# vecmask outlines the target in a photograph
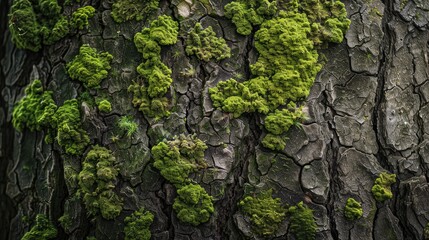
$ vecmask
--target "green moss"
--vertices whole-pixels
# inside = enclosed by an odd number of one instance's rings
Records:
[[[80,113],[77,100],[75,99],[65,101],[63,105],[60,107],[58,109],[52,117],[52,124],[53,128],[57,130],[56,139],[59,145],[63,147],[68,154],[75,155],[81,155],[90,142],[89,137],[86,131],[82,129],[80,117]]]
[[[361,203],[357,201],[353,198],[348,198],[344,210],[344,214],[347,219],[352,220],[356,220],[362,217],[363,212],[362,208]]]
[[[55,112],[57,108],[56,104],[52,98],[52,92],[48,91],[44,91],[42,84],[40,80],[34,80],[25,90],[25,96],[19,101],[15,104],[12,115],[12,121],[13,125],[18,131],[22,131],[26,127],[32,131],[40,130],[44,127],[50,126],[51,119]]]
[[[276,135],[269,133],[263,138],[262,142],[263,146],[269,149],[278,151],[282,151],[286,147],[286,143],[282,136]]]
[[[98,108],[100,112],[108,113],[112,111],[112,107],[110,102],[108,100],[104,99],[105,100],[101,100],[98,104]]]
[[[86,44],[80,47],[79,53],[73,60],[73,61],[67,64],[67,69],[68,73],[72,79],[82,81],[86,87],[91,88],[98,87],[102,80],[106,78],[111,67],[110,63],[114,56],[106,52],[101,53],[97,53],[97,50]]]
[[[206,144],[194,136],[190,135],[180,135],[172,140],[161,142],[152,148],[152,153],[154,160],[154,166],[160,171],[162,176],[170,182],[178,186],[180,186],[189,182],[188,178],[189,174],[203,168],[208,167],[204,159],[204,152],[207,148]]]
[[[154,216],[151,212],[147,211],[142,207],[137,211],[136,211],[130,216],[126,217],[124,221],[125,223],[125,227],[124,231],[125,235],[125,240],[150,240],[151,238],[150,226],[154,220]]]
[[[208,195],[204,188],[198,185],[193,184],[189,184],[178,189],[178,197],[174,200],[173,208],[177,214],[178,219],[182,222],[192,224],[190,225],[196,226],[209,220],[212,213],[214,212],[213,201],[212,196]]]
[[[232,19],[232,22],[236,25],[238,33],[244,35],[250,35],[253,29],[253,26],[257,26],[261,24],[264,20],[272,17],[277,11],[277,5],[276,0],[241,0],[237,1],[234,1],[226,5],[225,6],[225,17]]]
[[[394,183],[396,182],[396,176],[397,175],[384,172],[382,173],[381,173],[377,179],[376,179],[371,191],[375,199],[380,202],[384,202],[385,200],[390,199],[393,197],[390,186]]]
[[[207,62],[214,58],[217,61],[227,58],[231,57],[231,51],[224,39],[220,37],[216,37],[216,34],[210,26],[204,30],[200,23],[197,23],[194,28],[190,32],[186,41],[186,53],[189,55],[196,55],[199,59]]]
[[[282,134],[288,131],[291,126],[295,125],[299,125],[304,116],[301,109],[297,109],[295,104],[292,102],[288,104],[288,109],[277,110],[273,113],[268,114],[268,115],[265,119],[265,127],[270,133],[278,135]]]
[[[274,234],[278,229],[281,223],[285,218],[286,209],[282,206],[280,198],[272,198],[272,190],[269,190],[261,192],[256,196],[247,196],[239,202],[240,209],[249,216],[251,220],[253,232],[259,235],[268,236]]]
[[[106,219],[112,219],[118,216],[121,212],[123,203],[119,196],[113,191],[115,187],[114,183],[118,174],[118,168],[116,165],[116,161],[110,150],[99,146],[94,146],[88,153],[83,162],[83,167],[78,176],[79,186],[79,193],[82,197],[89,214],[94,215],[101,214],[102,217]]]
[[[58,219],[58,220],[63,229],[67,231],[69,230],[73,223],[73,219],[71,218],[69,214],[65,214]]]
[[[134,19],[137,21],[141,21],[154,12],[158,9],[159,0],[116,0],[112,6],[112,10],[111,15],[116,22],[120,23]]]
[[[95,9],[91,6],[87,6],[79,8],[72,14],[71,18],[70,23],[73,28],[82,30],[83,29],[89,24],[88,20],[93,17],[95,13]]]
[[[137,67],[137,71],[146,82],[142,85],[134,83],[127,89],[133,93],[133,105],[139,109],[150,117],[161,117],[169,115],[167,109],[168,104],[164,96],[168,91],[172,82],[171,74],[172,72],[166,65],[162,63],[160,54],[161,52],[161,45],[171,45],[177,43],[178,29],[178,23],[174,21],[171,17],[163,15],[151,23],[150,28],[145,28],[139,33],[135,35],[134,40],[137,50],[143,54],[144,62]]]
[[[126,132],[127,136],[130,137],[137,131],[138,127],[138,123],[134,121],[134,119],[130,116],[124,116],[120,118],[118,122],[118,126],[122,131]]]
[[[38,214],[36,217],[36,224],[20,239],[23,240],[42,240],[55,239],[57,235],[57,230],[55,227],[49,220],[46,216],[42,214]]]
[[[294,235],[297,240],[314,240],[317,228],[317,226],[314,219],[312,210],[302,202],[300,202],[295,206],[291,206],[288,210],[288,215],[290,215],[290,220],[289,231]]]
[[[42,28],[43,36],[43,43],[47,45],[51,45],[58,41],[67,35],[70,31],[69,21],[63,16],[61,16],[58,20],[53,26],[51,30],[46,27]]]

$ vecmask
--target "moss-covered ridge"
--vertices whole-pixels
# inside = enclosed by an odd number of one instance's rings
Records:
[[[136,82],[131,85],[127,90],[133,93],[133,105],[149,117],[160,117],[167,116],[169,113],[167,109],[168,105],[168,101],[165,96],[172,82],[171,74],[172,70],[161,61],[161,46],[170,45],[177,43],[178,31],[178,23],[168,16],[164,15],[151,23],[150,28],[144,28],[141,32],[136,34],[134,38],[134,42],[139,52],[143,54],[144,62],[137,67],[137,72],[141,75],[144,80],[144,84],[140,84]]]

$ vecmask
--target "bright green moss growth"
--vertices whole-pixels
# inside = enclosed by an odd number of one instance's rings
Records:
[[[134,121],[134,119],[130,116],[124,116],[120,118],[118,122],[118,126],[122,131],[126,132],[127,136],[130,137],[137,131],[138,127],[138,123]]]
[[[39,130],[43,127],[48,127],[55,112],[57,108],[56,104],[52,98],[52,92],[48,91],[44,91],[42,84],[40,80],[34,80],[25,90],[25,96],[18,102],[16,104],[13,110],[12,119],[13,126],[19,131],[21,131],[26,127],[32,131]]]
[[[36,217],[36,224],[23,236],[21,240],[44,240],[55,239],[57,235],[57,230],[55,227],[49,220],[46,216],[42,214],[38,214]]]
[[[195,27],[190,32],[186,41],[186,53],[189,55],[195,55],[201,60],[207,62],[214,58],[217,61],[227,58],[231,57],[231,51],[224,39],[220,37],[216,37],[216,34],[210,26],[205,29],[204,30],[200,23],[196,23]]]
[[[348,198],[344,210],[344,214],[347,219],[352,220],[356,220],[362,217],[363,212],[362,208],[361,203],[357,201],[353,198]]]
[[[394,183],[396,182],[396,176],[397,175],[384,172],[379,175],[379,176],[375,181],[375,182],[372,188],[372,193],[375,199],[380,202],[384,202],[385,200],[390,199],[393,197],[390,186]]]
[[[47,45],[51,45],[53,44],[67,35],[70,31],[70,26],[69,22],[66,17],[62,16],[58,19],[58,21],[53,25],[52,29],[46,28],[48,27],[43,27],[41,30],[43,37],[43,43]]]
[[[112,111],[112,107],[110,102],[108,100],[104,99],[105,100],[101,100],[98,104],[98,108],[100,112],[108,113]]]
[[[286,145],[286,143],[282,136],[276,135],[269,133],[263,138],[262,142],[263,146],[267,148],[272,150],[281,151],[285,149]]]
[[[89,137],[86,131],[82,129],[80,117],[80,113],[77,100],[75,99],[65,101],[63,105],[58,108],[58,109],[52,117],[52,124],[53,128],[57,130],[56,139],[59,145],[63,147],[68,154],[75,155],[81,155],[90,142]]]
[[[112,6],[112,10],[111,15],[116,22],[120,23],[134,19],[137,21],[141,21],[154,12],[158,9],[159,0],[116,0]]]
[[[272,189],[265,191],[261,192],[256,196],[247,196],[238,203],[242,211],[250,217],[253,231],[259,235],[266,236],[274,234],[278,229],[281,222],[285,219],[285,215],[286,209],[282,206],[280,198],[272,198]]]
[[[154,220],[154,216],[151,212],[147,211],[142,207],[137,211],[136,211],[130,216],[126,217],[124,221],[125,223],[125,227],[124,231],[125,235],[125,240],[150,240],[151,238],[150,226]]]
[[[208,167],[204,159],[204,152],[207,148],[206,144],[199,139],[192,135],[180,135],[172,140],[161,142],[152,148],[152,153],[154,160],[154,166],[160,171],[162,176],[170,182],[174,184],[178,187],[189,182],[188,178],[189,174],[203,168]]]
[[[282,134],[288,131],[291,126],[295,125],[299,125],[301,120],[303,119],[303,114],[301,109],[297,109],[295,104],[292,102],[288,104],[289,108],[287,109],[277,110],[276,109],[274,113],[270,113],[265,119],[265,123],[264,126],[270,133],[278,135]]]
[[[346,32],[349,27],[351,22],[347,17],[347,13],[344,4],[339,0],[334,0],[330,1],[324,0],[301,0],[298,7],[299,11],[305,13],[311,23],[311,38],[316,46],[317,45],[326,46],[328,42],[341,43]]]
[[[85,27],[89,24],[88,21],[89,19],[93,17],[95,13],[95,9],[91,6],[86,6],[84,7],[79,8],[74,12],[73,13],[71,19],[71,26],[75,27],[74,28],[82,30]]]
[[[300,202],[295,206],[291,206],[288,210],[288,215],[290,215],[290,220],[289,231],[294,235],[297,240],[314,240],[317,228],[317,226],[314,219],[312,210],[302,202]]]
[[[276,0],[238,0],[230,3],[225,6],[225,17],[232,19],[232,22],[236,25],[238,34],[247,35],[251,34],[253,27],[262,24],[264,20],[270,18],[276,14],[277,10],[277,5]]]
[[[97,50],[86,44],[80,47],[79,53],[73,60],[73,61],[67,64],[67,69],[68,73],[72,79],[82,81],[86,87],[91,88],[98,87],[101,81],[106,78],[111,67],[110,63],[113,58],[113,56],[107,52],[97,53]]]
[[[161,117],[169,115],[167,109],[168,104],[164,97],[168,90],[172,82],[171,74],[172,72],[166,65],[162,63],[160,54],[161,52],[161,45],[171,45],[177,43],[178,31],[178,23],[174,21],[171,17],[163,15],[151,23],[150,28],[145,28],[139,33],[135,35],[134,40],[137,50],[143,54],[144,62],[137,67],[137,72],[142,76],[145,81],[145,84],[141,86],[136,83],[133,84],[127,89],[134,94],[133,99],[133,105],[150,117]]]
[[[214,211],[213,202],[212,198],[200,185],[190,184],[177,189],[178,197],[174,200],[173,208],[177,214],[178,219],[183,222],[196,226],[209,220],[211,215]]]
[[[106,219],[112,219],[118,216],[121,212],[123,203],[119,196],[114,191],[116,178],[118,174],[118,168],[116,165],[116,161],[110,150],[99,146],[94,146],[91,151],[89,151],[83,162],[83,170],[78,174],[79,188],[80,186],[79,192],[82,197],[89,214],[94,215],[101,213],[101,216]]]

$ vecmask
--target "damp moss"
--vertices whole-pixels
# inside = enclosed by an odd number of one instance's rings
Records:
[[[177,192],[178,196],[175,200],[173,206],[179,220],[182,222],[190,224],[196,226],[209,220],[211,215],[214,211],[213,203],[213,199],[200,185],[194,184],[189,184],[179,188]]]
[[[122,209],[122,199],[114,192],[116,177],[117,177],[119,168],[117,166],[115,157],[112,155],[111,151],[103,147],[98,146],[94,146],[88,153],[85,158],[82,165],[82,171],[78,174],[79,189],[79,193],[85,204],[88,213],[94,216],[99,214],[106,219],[112,219],[118,216]]]
[[[272,189],[261,192],[255,196],[247,196],[239,202],[239,206],[244,213],[249,216],[251,221],[253,230],[256,234],[264,236],[268,236],[274,234],[278,229],[281,223],[286,217],[286,209],[282,205],[280,198],[273,198],[272,195]]]
[[[391,189],[391,185],[396,182],[396,175],[394,174],[390,174],[386,172],[382,172],[379,176],[375,181],[373,186],[371,190],[374,197],[378,202],[384,202],[384,201],[392,198],[393,196]]]
[[[49,220],[46,216],[42,214],[38,214],[36,217],[36,222],[34,226],[20,239],[23,240],[44,240],[55,239],[57,236],[57,230],[55,227]]]
[[[112,7],[111,15],[116,22],[121,23],[127,21],[133,20],[140,21],[146,18],[158,9],[159,0],[115,0]]]
[[[19,101],[15,104],[12,115],[12,121],[13,125],[18,131],[22,131],[25,127],[33,131],[40,130],[44,127],[49,127],[53,116],[57,108],[57,106],[54,101],[52,97],[52,92],[43,90],[42,82],[39,80],[35,80],[25,88],[25,96]]]
[[[268,114],[268,115],[265,119],[265,127],[270,133],[278,135],[282,134],[288,131],[291,126],[296,126],[300,124],[300,122],[304,117],[301,109],[297,108],[295,104],[292,102],[288,104],[288,109],[276,110],[272,113]]]
[[[181,135],[170,141],[166,141],[161,142],[152,148],[152,153],[154,161],[154,165],[160,172],[163,177],[177,186],[180,186],[189,183],[190,179],[188,178],[190,173],[197,171],[199,169],[206,168],[207,164],[204,159],[204,152],[207,148],[206,144],[199,139],[192,135]]]
[[[142,207],[131,215],[125,218],[124,223],[125,221],[125,226],[124,230],[125,236],[125,240],[150,240],[151,238],[150,226],[153,222],[154,218],[154,215],[150,212],[146,210]]]
[[[87,6],[79,8],[72,14],[70,23],[73,28],[82,30],[83,29],[87,26],[88,26],[89,22],[88,22],[90,18],[94,17],[95,11],[95,9],[91,6]]]
[[[281,151],[285,149],[286,145],[286,143],[282,136],[276,135],[269,133],[263,138],[262,142],[263,146],[267,148],[272,150]]]
[[[356,220],[362,217],[363,212],[362,208],[361,203],[357,201],[353,198],[348,198],[344,210],[344,214],[347,219],[352,220]]]
[[[108,100],[104,99],[100,101],[99,101],[97,105],[100,112],[107,113],[111,112],[112,111],[112,107],[110,102]]]
[[[196,23],[195,27],[191,30],[186,41],[186,53],[189,55],[195,55],[201,60],[207,62],[214,58],[217,61],[227,58],[231,57],[231,51],[226,42],[223,38],[217,37],[211,26],[204,29],[200,23]]]
[[[288,209],[287,213],[290,217],[289,231],[294,235],[297,240],[314,240],[317,228],[314,218],[312,210],[302,202],[299,202],[296,206],[292,206]]]
[[[130,137],[137,131],[138,127],[138,123],[130,116],[122,116],[119,120],[117,124],[119,128],[120,129],[125,132],[128,137]]]
[[[56,128],[56,135],[55,139],[57,140],[59,145],[65,149],[66,153],[73,155],[78,155],[82,154],[85,149],[88,145],[90,141],[89,137],[86,131],[82,128],[81,124],[80,113],[77,100],[75,99],[65,101],[63,105],[58,108],[58,109],[52,117],[52,125],[55,130]]]
[[[93,48],[86,44],[85,44],[80,47],[79,54],[75,56],[73,60],[67,64],[67,70],[69,75],[72,79],[81,81],[86,87],[90,88],[99,87],[101,81],[107,77],[108,73],[111,68],[110,63],[113,58],[113,56],[107,52],[103,52],[99,53],[95,48]]]

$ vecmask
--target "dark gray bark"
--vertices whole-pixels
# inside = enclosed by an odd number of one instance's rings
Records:
[[[198,19],[205,26],[212,26],[218,35],[225,38],[232,50],[232,57],[219,63],[203,63],[182,53],[181,60],[175,60],[172,55],[174,51],[183,51],[183,38],[175,46],[162,48],[163,61],[172,68],[174,80],[169,97],[176,106],[170,117],[157,122],[146,118],[132,106],[127,87],[137,75],[135,68],[142,60],[132,41],[134,34],[148,24],[131,22],[118,25],[110,17],[110,1],[87,1],[99,11],[90,24],[89,31],[82,31],[36,53],[19,50],[11,43],[7,23],[8,1],[0,1],[0,36],[3,36],[0,54],[1,124],[0,143],[0,239],[19,239],[30,228],[29,223],[21,220],[26,216],[32,218],[38,213],[46,213],[58,228],[60,239],[83,239],[89,235],[96,235],[98,239],[122,239],[123,219],[140,206],[144,206],[155,214],[155,220],[151,228],[153,239],[245,239],[250,232],[248,221],[237,208],[237,202],[243,196],[245,185],[271,187],[282,202],[292,205],[303,200],[314,212],[318,227],[317,239],[424,239],[423,230],[429,220],[429,171],[429,126],[427,122],[429,94],[428,74],[429,4],[422,0],[398,0],[344,1],[352,22],[344,42],[322,51],[328,61],[316,79],[306,103],[307,118],[302,129],[291,128],[285,151],[274,153],[261,147],[260,118],[256,115],[246,114],[236,119],[213,108],[207,89],[239,73],[249,78],[248,64],[256,59],[256,51],[250,51],[253,39],[236,34],[234,25],[223,16],[223,7],[228,1],[212,1],[212,9],[207,10],[196,2],[193,15],[181,21],[181,36]],[[114,55],[111,73],[102,84],[98,94],[110,96],[114,111],[107,115],[97,115],[92,108],[84,114],[84,126],[90,134],[92,143],[108,146],[121,164],[118,191],[124,202],[123,213],[113,221],[107,221],[98,216],[94,222],[87,217],[84,205],[70,195],[74,190],[64,180],[64,167],[80,170],[80,157],[68,157],[57,144],[48,145],[43,142],[44,132],[14,131],[11,122],[12,106],[22,97],[24,88],[33,79],[40,79],[54,93],[57,104],[76,97],[83,90],[81,85],[67,76],[64,64],[71,60],[83,42]],[[169,138],[182,133],[195,134],[209,146],[204,156],[210,168],[193,176],[215,199],[215,213],[208,223],[193,227],[180,223],[171,208],[176,193],[174,187],[165,181],[151,164],[150,148],[163,138]],[[378,174],[384,171],[398,174],[397,183],[392,186],[394,197],[382,204],[376,202],[371,193],[371,188]],[[120,115],[132,115],[140,123],[138,132],[131,140],[124,138],[115,144],[110,138],[116,133],[115,124]],[[363,217],[355,222],[346,220],[342,211],[349,196],[362,201]],[[65,233],[56,221],[65,212],[72,214],[75,220],[71,232]],[[161,1],[160,12],[178,17],[176,5],[181,1]],[[286,220],[273,239],[284,239],[289,236]],[[197,73],[195,77],[185,77],[181,72],[193,66]]]

